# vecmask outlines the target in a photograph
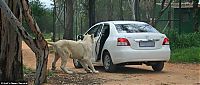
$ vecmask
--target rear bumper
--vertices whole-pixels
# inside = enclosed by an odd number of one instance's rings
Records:
[[[169,61],[170,57],[170,49],[168,45],[165,45],[167,46],[163,46],[161,49],[151,50],[133,50],[132,48],[128,47],[118,47],[115,49],[111,51],[110,52],[111,57],[114,64],[118,64],[128,62],[141,62],[156,61]]]

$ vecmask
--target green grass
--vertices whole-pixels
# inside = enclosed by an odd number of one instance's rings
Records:
[[[56,74],[52,71],[48,71],[48,76],[54,76]]]
[[[185,48],[175,49],[172,51],[172,53],[171,57],[170,62],[177,63],[200,63],[200,47],[193,47],[189,48]]]
[[[26,75],[27,74],[33,73],[33,70],[32,69],[27,67],[28,66],[23,65],[23,71]]]

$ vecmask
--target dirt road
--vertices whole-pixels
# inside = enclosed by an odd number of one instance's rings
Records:
[[[135,84],[160,85],[167,85],[180,84],[189,85],[187,84],[194,85],[200,85],[200,64],[178,64],[166,63],[163,71],[159,73],[153,72],[153,70],[149,67],[145,65],[140,66],[142,65],[135,66],[137,65],[131,65],[119,68],[117,72],[113,73],[108,73],[104,71],[103,67],[94,67],[101,73],[97,74],[86,74],[83,69],[76,69],[73,67],[72,60],[70,59],[67,65],[67,66],[75,72],[76,73],[71,75],[63,73],[59,67],[60,65],[60,59],[57,63],[57,70],[51,74],[53,74],[54,75],[48,77],[47,84],[86,84],[84,85],[91,84],[96,84],[115,85],[131,85]],[[30,68],[35,69],[35,59],[34,54],[23,42],[23,61],[25,65],[26,66]],[[30,82],[28,83],[32,83],[33,79],[33,75],[34,73],[30,74],[28,74],[24,77]],[[48,69],[50,69],[52,58],[52,54],[50,54],[49,57],[48,65]]]

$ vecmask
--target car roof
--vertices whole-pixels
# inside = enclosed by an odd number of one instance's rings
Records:
[[[146,24],[148,23],[137,21],[108,21],[104,22],[100,22],[103,23],[107,23],[120,24]]]

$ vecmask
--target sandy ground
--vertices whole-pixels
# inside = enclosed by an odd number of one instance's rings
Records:
[[[166,63],[163,71],[158,73],[152,71],[151,67],[144,65],[130,65],[123,67],[119,68],[117,72],[113,73],[108,73],[104,71],[103,67],[97,66],[99,67],[94,67],[101,73],[97,74],[86,74],[83,69],[75,69],[73,65],[72,60],[70,59],[67,65],[68,67],[74,71],[74,72],[80,74],[78,75],[73,75],[74,78],[74,76],[77,78],[82,79],[79,81],[74,81],[77,82],[86,81],[90,82],[89,84],[95,84],[96,81],[100,81],[102,81],[96,84],[113,85],[131,85],[135,84],[156,85],[171,85],[175,84],[188,85],[200,85],[200,64],[180,64]],[[35,69],[35,56],[34,54],[27,45],[23,43],[23,51],[22,49],[23,55],[23,61],[25,65],[26,66],[30,68]],[[69,82],[71,79],[68,80],[64,78],[73,76],[68,74],[63,73],[59,67],[60,65],[60,59],[57,63],[57,69],[55,73],[55,76],[59,75],[64,77],[51,78],[53,77],[47,78],[49,79],[47,83],[48,84],[52,84],[56,82],[53,81],[59,80],[59,82]],[[50,69],[53,55],[54,54],[50,54],[49,57],[48,65],[48,69]],[[84,80],[85,76],[89,76],[87,80]],[[89,80],[94,80],[95,79],[97,80],[95,81],[91,81]],[[63,83],[55,83],[57,84],[61,84]],[[89,83],[86,83],[84,84],[88,84]]]

